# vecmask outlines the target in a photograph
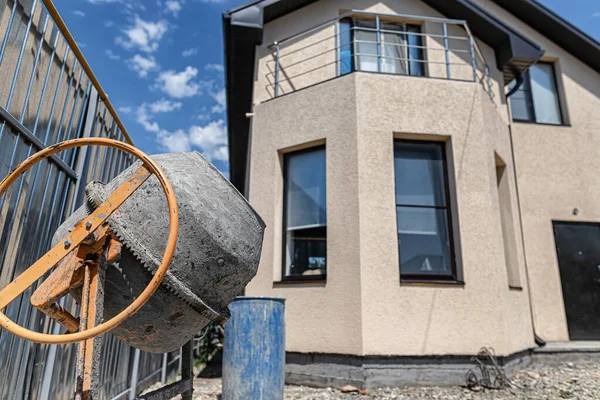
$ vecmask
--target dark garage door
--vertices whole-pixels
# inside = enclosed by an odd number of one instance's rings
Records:
[[[570,340],[600,340],[600,224],[590,223],[554,222],[553,224],[564,300]]]

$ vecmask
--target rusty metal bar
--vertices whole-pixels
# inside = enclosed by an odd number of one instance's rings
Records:
[[[193,389],[193,383],[191,379],[183,379],[146,394],[135,398],[138,400],[162,400],[171,399],[182,393],[187,392]],[[187,399],[184,397],[182,397],[182,400]]]

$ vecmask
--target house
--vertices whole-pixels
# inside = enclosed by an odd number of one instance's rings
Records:
[[[224,27],[231,179],[264,219],[267,227],[259,273],[247,287],[246,295],[286,298],[287,381],[319,385],[351,383],[367,387],[411,383],[461,383],[472,364],[468,359],[485,346],[493,348],[500,363],[508,369],[527,362],[536,344],[600,339],[600,149],[600,44],[534,0],[263,0],[241,6],[224,14]]]

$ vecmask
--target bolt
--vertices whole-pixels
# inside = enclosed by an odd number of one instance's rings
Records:
[[[71,242],[68,240],[67,239],[64,243],[65,250],[66,249],[67,249],[71,246]]]
[[[91,229],[92,225],[93,224],[89,221],[85,223],[86,230],[90,231],[89,230]]]

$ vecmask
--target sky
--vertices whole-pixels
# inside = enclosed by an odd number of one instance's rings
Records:
[[[183,151],[198,150],[222,171],[228,175],[227,144],[223,64],[222,13],[249,0],[54,0],[55,4],[125,125],[136,146],[149,154]],[[600,0],[539,0],[545,5],[600,42]]]

